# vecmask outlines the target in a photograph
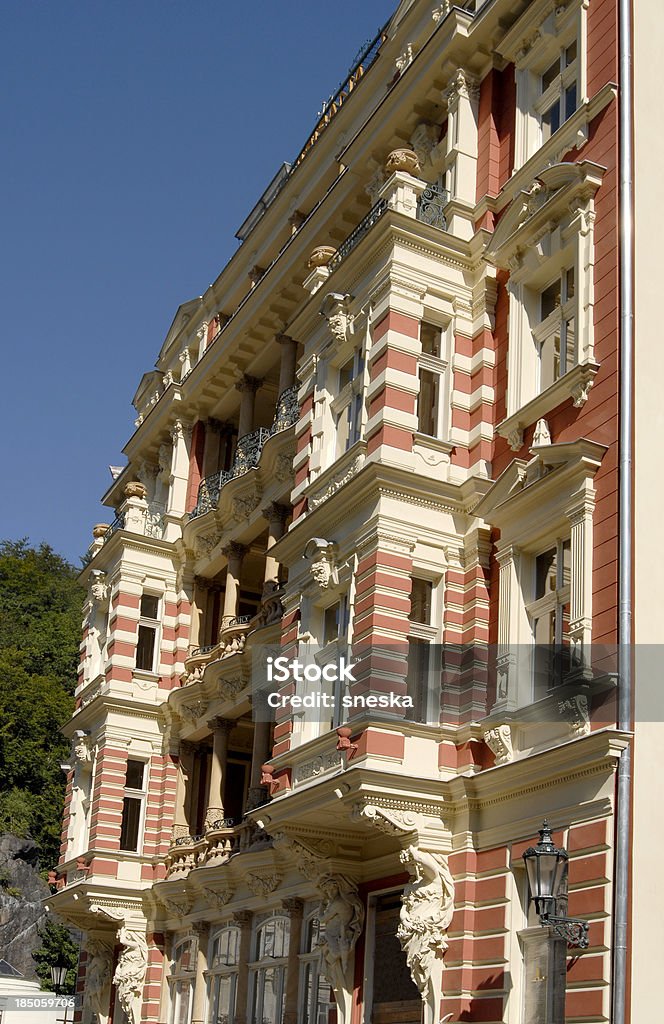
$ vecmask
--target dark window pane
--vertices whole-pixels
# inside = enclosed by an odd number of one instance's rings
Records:
[[[145,763],[138,760],[130,759],[127,761],[126,788],[141,790],[143,786]]]
[[[441,329],[433,325],[424,322],[421,323],[420,334],[423,354],[427,354],[436,357],[440,357],[441,353]]]
[[[411,608],[409,616],[410,621],[425,624],[431,624],[431,614],[432,592],[433,586],[432,581],[425,580],[417,578],[412,578],[411,601]]]
[[[536,587],[535,598],[539,599],[556,590],[557,584],[557,552],[556,548],[552,548],[536,557]]]
[[[577,105],[577,99],[576,82],[566,89],[565,94],[565,119],[568,119],[575,112]]]
[[[136,668],[140,670],[149,671],[153,671],[156,631],[154,627],[139,625],[136,658]]]
[[[350,358],[339,370],[339,393],[353,380],[354,374],[354,358]]]
[[[142,799],[131,797],[125,797],[123,801],[123,807],[120,844],[121,849],[129,851],[137,852],[141,812]]]
[[[560,72],[560,61],[558,57],[542,75],[542,93],[544,93],[554,81]]]
[[[557,131],[560,126],[560,100],[556,100],[554,104],[542,115],[543,135],[542,142],[546,141],[549,137]]]
[[[418,398],[418,431],[430,436],[437,436],[438,377],[435,373],[425,370],[420,370],[420,392]]]
[[[159,600],[157,596],[147,594],[143,594],[141,598],[140,611],[141,617],[157,619],[158,615],[158,606]]]
[[[561,283],[559,278],[548,287],[541,293],[541,321],[543,321],[560,305],[561,297]]]
[[[570,66],[576,58],[577,54],[577,44],[575,40],[573,43],[568,46],[565,52],[565,62],[566,68]]]

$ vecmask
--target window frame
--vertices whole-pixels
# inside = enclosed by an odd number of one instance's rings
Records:
[[[409,652],[407,656],[410,668],[410,640],[416,641],[419,646],[427,645],[427,679],[439,677],[442,669],[440,643],[442,624],[442,597],[440,581],[414,566],[410,581],[419,581],[430,584],[430,596],[428,622],[420,622],[411,618],[412,608],[412,583],[411,587],[411,611],[408,616],[409,631],[408,636]],[[415,697],[414,706],[407,714],[409,720],[427,724],[438,725],[440,720],[440,694],[435,707],[431,686],[425,685],[423,692],[421,687],[414,696],[411,692],[410,680],[407,676],[409,694]]]
[[[181,1004],[183,985],[187,982],[188,1000],[187,1011],[184,1024],[190,1024],[192,1015],[196,980],[196,956],[197,946],[196,939],[190,935],[178,939],[174,937],[168,982],[170,997],[170,1005],[169,1024],[181,1024],[178,1020]],[[177,951],[186,946],[190,947],[191,961],[191,967],[177,969],[180,958]]]
[[[147,800],[149,789],[149,758],[131,756],[127,757],[127,767],[131,760],[143,765],[142,789],[128,787],[126,783],[127,773],[127,768],[125,770],[125,783],[123,787],[123,806],[121,818],[120,848],[121,852],[140,854],[143,845],[146,813]],[[137,831],[136,849],[122,846],[122,842],[125,814],[125,803],[127,799],[139,801],[139,815]]]
[[[449,328],[425,314],[419,322],[418,337],[420,345],[417,368],[418,384],[418,392],[415,409],[415,415],[417,420],[416,435],[421,440],[447,441],[449,437],[450,421],[449,411],[450,407],[449,340],[448,336]],[[422,373],[428,373],[434,377],[436,390],[436,405],[434,415],[434,433],[423,430],[420,406],[420,396],[422,392]],[[436,356],[422,351],[422,327],[434,328],[438,333],[440,355]]]
[[[163,595],[149,590],[143,590],[139,600],[139,616],[137,624],[137,634],[134,673],[141,675],[147,675],[152,676],[157,675],[160,662],[162,623]],[[141,629],[152,629],[154,637],[151,664],[151,668],[139,667],[138,663]],[[156,616],[152,618],[142,613],[141,605],[144,597],[156,598],[157,604]]]
[[[230,1002],[232,1006],[226,1016],[226,1024],[232,1024],[236,1010],[240,960],[241,929],[237,925],[226,923],[214,931],[210,936],[208,961],[210,965],[205,973],[207,988],[208,1005],[206,1018],[209,1024],[219,1024],[219,988],[216,982],[223,978],[231,978],[231,995]],[[214,965],[214,949],[217,942],[223,935],[235,933],[235,962]]]
[[[320,944],[320,937],[323,931],[320,921],[318,909],[315,909],[304,918],[302,932],[302,948],[298,956],[299,969],[298,996],[298,1018],[299,1024],[322,1024],[321,1017],[321,1009],[323,1005],[327,1006],[329,1020],[329,1010],[336,1006],[329,982],[324,978],[322,951]],[[321,984],[327,987],[330,996],[324,1005],[320,1000],[320,992]],[[319,921],[319,930],[315,943],[310,934],[311,927],[315,921]],[[312,971],[311,998],[307,999],[307,970]]]
[[[349,356],[332,369],[336,376],[335,396],[329,405],[333,417],[334,445],[333,461],[340,459],[363,437],[366,415],[366,356],[363,343],[355,346]],[[339,441],[341,434],[339,429],[342,417],[346,417],[346,433],[343,450],[340,450]],[[342,372],[352,360],[351,378],[342,387],[340,380]]]
[[[278,982],[275,1001],[277,1008],[276,1019],[269,1024],[283,1024],[286,989],[286,976],[288,960],[288,951],[290,940],[290,920],[287,915],[275,912],[257,923],[253,939],[254,953],[254,960],[248,964],[249,978],[249,1024],[263,1024],[265,1019],[263,1015],[265,984],[265,974],[268,969],[277,971]],[[266,926],[279,920],[285,924],[285,950],[278,958],[266,953],[261,959],[260,954],[261,935]],[[256,1013],[260,1007],[261,1014]]]

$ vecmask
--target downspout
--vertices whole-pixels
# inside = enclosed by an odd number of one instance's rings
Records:
[[[617,722],[619,730],[627,732],[633,729],[632,672],[633,485],[632,464],[633,449],[634,357],[634,308],[633,143],[632,22],[632,0],[618,0],[619,38],[619,254],[620,340],[619,521],[618,715]],[[624,1024],[627,1020],[627,1000],[629,961],[627,948],[631,838],[632,747],[630,743],[623,752],[618,765],[616,793],[613,949],[612,1024]]]

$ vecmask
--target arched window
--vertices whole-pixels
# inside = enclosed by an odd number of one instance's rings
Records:
[[[171,1024],[189,1024],[192,1006],[193,989],[195,982],[196,960],[195,941],[191,936],[175,943],[169,981],[171,992]]]
[[[233,926],[224,928],[212,937],[208,973],[209,1009],[208,1024],[230,1024],[233,1020],[235,1012],[240,943],[240,928]]]
[[[320,944],[322,927],[318,918],[315,914],[306,919],[303,931],[303,945],[300,957],[300,1003],[299,1024],[328,1024],[329,1012],[333,1002],[330,985],[322,975],[322,954]]]
[[[289,936],[289,918],[275,915],[262,922],[257,929],[255,941],[255,961],[250,965],[252,988],[252,1005],[251,1024],[282,1024],[285,998],[285,976],[288,952]]]

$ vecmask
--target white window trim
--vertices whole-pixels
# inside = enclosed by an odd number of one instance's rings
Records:
[[[519,194],[504,214],[486,251],[485,258],[494,265],[511,271],[507,287],[509,298],[508,331],[510,342],[508,354],[507,416],[496,428],[499,434],[508,439],[513,450],[519,450],[523,443],[523,430],[570,397],[577,408],[584,404],[598,368],[595,361],[593,316],[594,294],[594,197],[601,183],[604,169],[588,161],[556,164],[543,170],[530,187]],[[535,338],[539,292],[564,268],[574,268],[576,293],[571,301],[575,322],[576,365],[546,389],[538,393],[538,356]]]
[[[233,1011],[229,1016],[231,1022],[234,1016],[237,1000],[237,989],[240,963],[239,958],[239,944],[241,940],[241,931],[238,925],[226,924],[214,931],[210,936],[208,947],[208,962],[212,965],[205,973],[207,989],[207,1018],[210,1024],[217,1024],[213,1019],[213,1012],[215,1008],[214,995],[215,979],[222,977],[233,977],[232,990]],[[214,966],[213,961],[213,954],[215,942],[227,931],[236,932],[238,937],[238,959],[234,964]]]
[[[409,619],[409,638],[426,640],[429,645],[430,651],[429,675],[439,679],[442,668],[441,657],[444,599],[442,577],[433,575],[413,564],[411,579],[417,578],[432,583],[430,623],[423,623],[415,622]],[[427,706],[424,710],[424,724],[440,725],[440,691],[438,695],[438,704],[435,706],[435,696],[427,689]]]
[[[564,537],[569,537],[571,544],[570,614],[569,633],[571,646],[587,648],[591,641],[592,625],[592,574],[594,489],[592,481],[607,448],[595,442],[582,439],[568,444],[550,445],[532,449],[530,462],[515,459],[477,506],[474,513],[502,532],[495,556],[499,566],[498,651],[498,686],[494,711],[511,711],[530,704],[533,696],[531,662],[533,640],[528,608],[532,591],[534,557]]]
[[[507,60],[515,64],[516,100],[514,171],[522,167],[542,146],[541,112],[549,106],[550,92],[555,83],[543,95],[541,91],[541,75],[563,49],[576,40],[577,50],[575,73],[577,110],[587,102],[587,8],[590,0],[578,0],[553,8],[548,0],[537,0],[524,13],[506,35],[499,46],[499,52]],[[560,131],[565,122],[561,122]]]
[[[427,439],[431,441],[445,442],[449,440],[450,427],[451,385],[450,362],[449,355],[451,347],[450,341],[451,323],[445,325],[426,315],[420,320],[420,350],[418,356],[418,397],[416,403],[417,429],[416,433],[418,439],[426,444]],[[419,396],[420,370],[427,370],[438,377],[438,400],[436,414],[436,433],[431,435],[422,432],[419,428]],[[421,332],[422,322],[440,331],[440,346],[441,356],[437,357],[421,352]]]
[[[249,976],[249,1022],[252,1024],[257,1017],[254,1011],[257,1007],[257,1000],[259,996],[259,976],[262,970],[269,968],[281,968],[280,978],[281,984],[277,996],[277,1006],[282,1008],[287,978],[288,948],[285,955],[280,957],[271,957],[267,960],[254,960],[248,964]],[[260,933],[263,927],[271,921],[277,919],[281,919],[287,922],[288,928],[288,943],[290,943],[290,925],[289,918],[283,914],[274,913],[257,924],[254,939],[255,948],[257,953]],[[281,1017],[271,1024],[283,1024],[283,1010],[281,1010]],[[263,999],[262,993],[259,999]]]
[[[169,975],[167,979],[170,999],[170,1008],[169,1021],[174,1024],[179,1007],[179,994],[177,990],[178,983],[184,981],[191,981],[187,1021],[190,1022],[192,1017],[196,980],[197,940],[190,936],[179,937],[174,937]],[[191,942],[191,965],[187,970],[177,969],[177,952],[179,948]]]
[[[147,589],[142,592],[139,601],[139,618],[137,623],[136,644],[137,644],[135,662],[138,655],[138,631],[141,626],[152,628],[155,632],[155,639],[153,652],[152,665],[150,669],[134,667],[134,675],[151,678],[158,677],[161,663],[161,650],[163,607],[163,594]],[[143,596],[155,597],[158,601],[156,618],[150,618],[140,615],[140,602]]]

